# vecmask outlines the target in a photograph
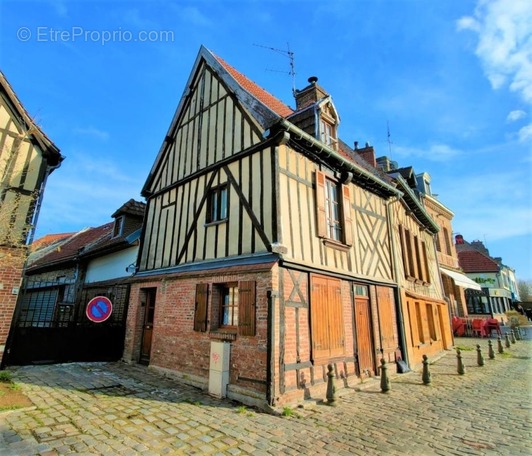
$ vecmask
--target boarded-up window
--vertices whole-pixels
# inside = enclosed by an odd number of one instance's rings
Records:
[[[256,298],[255,281],[243,281],[239,283],[239,314],[238,331],[241,336],[254,336],[256,328],[255,322],[256,318]]]
[[[204,283],[202,284],[196,284],[196,300],[195,304],[194,325],[194,331],[206,332],[207,328],[207,317],[208,289],[209,285]]]
[[[340,280],[317,276],[312,276],[311,307],[312,350],[313,359],[320,359],[343,355],[345,351],[344,342],[344,334],[343,311],[341,295],[341,282]]]

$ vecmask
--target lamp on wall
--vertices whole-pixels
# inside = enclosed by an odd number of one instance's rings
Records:
[[[127,273],[134,274],[137,270],[138,269],[135,263],[132,263],[126,267],[125,270]]]

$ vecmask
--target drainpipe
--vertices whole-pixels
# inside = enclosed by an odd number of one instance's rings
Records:
[[[399,339],[401,346],[400,346],[403,357],[403,361],[409,366],[409,359],[406,341],[402,301],[399,282],[397,274],[398,269],[397,252],[393,231],[394,221],[391,212],[391,204],[398,201],[399,197],[393,197],[386,201],[386,217],[389,228],[389,234],[392,257],[393,269],[393,277],[397,285],[395,296],[398,332]]]
[[[277,293],[271,290],[267,291],[268,312],[267,325],[269,334],[267,340],[267,357],[268,361],[267,368],[267,395],[266,399],[268,404],[271,406],[275,406],[275,374],[274,376],[275,368],[275,328],[274,324],[275,320],[275,298],[277,297]]]

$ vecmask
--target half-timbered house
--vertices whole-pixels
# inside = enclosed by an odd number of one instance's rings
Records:
[[[22,276],[23,267],[28,254],[27,243],[32,240],[48,176],[59,167],[64,158],[57,147],[47,136],[27,112],[3,73],[0,71],[0,316],[0,363],[2,361]]]
[[[410,291],[413,299],[429,297],[443,307],[431,234],[437,228],[414,201],[404,200],[404,192],[392,178],[368,163],[363,155],[372,148],[352,149],[338,137],[339,116],[330,95],[311,77],[308,86],[296,93],[296,110],[282,103],[204,47],[200,49],[182,98],[142,191],[147,206],[135,281],[132,286],[123,360],[142,363],[207,389],[212,394],[260,404],[276,405],[324,395],[329,363],[341,385],[350,385],[361,377],[378,375],[381,357],[392,364],[398,357],[420,363],[423,349],[433,352],[444,349],[443,335],[448,320],[436,306],[430,320],[436,327],[436,338],[424,338],[416,328],[427,312],[425,301],[419,314],[409,314],[410,305],[402,305],[404,281],[397,282],[398,270],[406,278],[396,251],[407,236],[417,241],[420,282]]]

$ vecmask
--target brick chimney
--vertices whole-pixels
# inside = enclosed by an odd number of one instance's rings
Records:
[[[300,110],[320,100],[329,95],[322,87],[317,84],[318,78],[314,76],[308,78],[309,85],[301,90],[296,90],[295,96],[296,102],[296,110]]]
[[[456,235],[455,236],[455,244],[463,244],[465,243],[462,235],[458,234]]]
[[[359,149],[358,146],[358,142],[355,142],[355,152],[359,154],[365,161],[374,167],[377,167],[377,162],[376,160],[374,148],[367,143],[366,144],[364,148]]]

